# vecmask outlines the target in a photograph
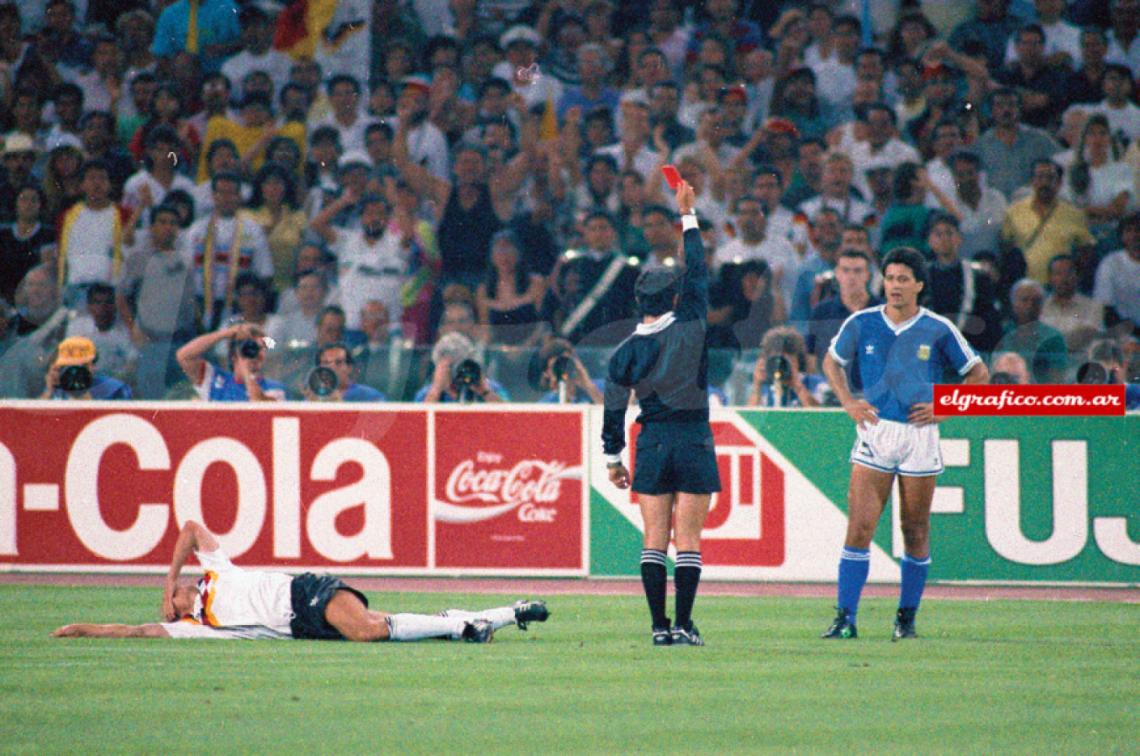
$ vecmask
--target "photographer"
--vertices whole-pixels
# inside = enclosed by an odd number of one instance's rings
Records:
[[[58,400],[123,400],[132,398],[130,387],[116,379],[94,373],[93,368],[97,358],[96,347],[90,339],[76,336],[65,339],[58,345],[56,357],[45,378],[45,389],[40,398]]]
[[[388,401],[384,394],[371,386],[355,383],[356,371],[355,361],[349,350],[342,342],[319,347],[316,359],[316,365],[307,377],[304,388],[305,398],[312,401],[378,402]]]
[[[1099,385],[1124,383],[1126,385],[1125,398],[1126,410],[1140,409],[1140,384],[1128,383],[1123,350],[1117,342],[1110,339],[1102,339],[1091,344],[1087,353],[1087,361],[1076,370],[1076,382],[1080,384],[1094,384]]]
[[[508,398],[505,390],[497,383],[487,378],[478,359],[475,344],[466,336],[453,332],[440,337],[432,351],[432,361],[435,365],[431,382],[420,389],[414,398],[415,402],[503,402]]]
[[[533,356],[528,367],[528,381],[532,387],[548,391],[537,401],[541,403],[586,404],[602,404],[604,400],[604,379],[592,379],[568,340],[552,336]]]
[[[268,343],[264,333],[259,327],[245,323],[237,323],[197,337],[181,347],[175,354],[179,364],[203,400],[228,402],[247,401],[278,401],[285,399],[285,387],[281,383],[265,378],[262,373]],[[216,345],[227,338],[229,342],[227,351],[230,371],[223,369],[208,361],[204,356]]]
[[[817,407],[822,405],[824,393],[829,386],[821,375],[803,373],[808,362],[804,338],[793,328],[785,326],[771,329],[762,340],[760,356],[754,369],[752,386],[746,406],[783,407]]]

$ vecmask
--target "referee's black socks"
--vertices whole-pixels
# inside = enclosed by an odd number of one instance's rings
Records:
[[[692,609],[695,599],[700,579],[702,564],[701,553],[697,551],[678,551],[676,560],[674,576],[676,608],[675,626],[689,630]]]
[[[651,615],[653,629],[669,628],[669,620],[665,614],[667,577],[666,566],[666,554],[663,550],[649,549],[642,549],[640,565],[643,586]]]

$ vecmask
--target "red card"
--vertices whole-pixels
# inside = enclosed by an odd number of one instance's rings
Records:
[[[666,165],[662,167],[662,173],[666,181],[671,189],[676,190],[682,182],[682,178],[676,168],[672,165]]]

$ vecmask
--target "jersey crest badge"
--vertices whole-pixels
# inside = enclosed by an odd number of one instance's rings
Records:
[[[921,344],[918,349],[917,354],[917,358],[922,361],[929,361],[931,352],[930,346],[925,344]]]

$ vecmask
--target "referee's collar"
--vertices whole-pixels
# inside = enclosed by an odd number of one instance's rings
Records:
[[[635,334],[640,335],[648,335],[660,332],[671,325],[675,320],[675,315],[673,311],[669,311],[651,323],[638,323],[635,329]]]

